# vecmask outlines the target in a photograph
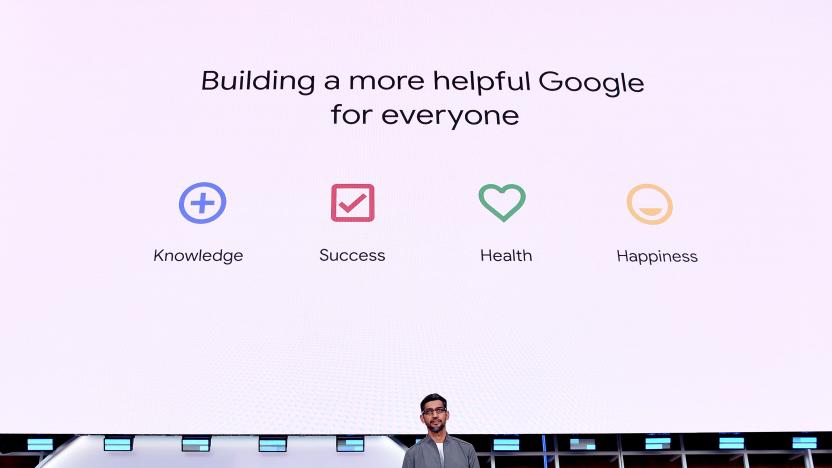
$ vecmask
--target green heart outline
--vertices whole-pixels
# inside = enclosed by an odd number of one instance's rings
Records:
[[[482,205],[503,222],[505,222],[521,208],[525,202],[526,194],[523,188],[515,184],[509,184],[502,187],[495,184],[486,184],[479,189],[479,199]],[[520,194],[520,199],[516,205],[504,215],[502,214],[489,204],[485,199],[485,192],[493,188],[502,194],[509,190],[517,190]]]

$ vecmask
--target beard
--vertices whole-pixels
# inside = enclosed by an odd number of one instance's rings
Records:
[[[438,424],[434,424],[432,421],[429,425],[428,423],[428,428],[430,432],[436,433],[441,432],[445,427],[445,423],[438,420]]]

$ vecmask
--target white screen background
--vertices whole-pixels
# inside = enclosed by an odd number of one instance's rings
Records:
[[[303,434],[422,432],[416,407],[424,395],[437,391],[449,399],[452,433],[618,432],[830,430],[828,317],[829,161],[829,3],[808,1],[599,4],[466,2],[289,4],[196,2],[119,5],[11,2],[0,16],[0,46],[4,59],[2,95],[0,270],[3,374],[1,432]],[[434,69],[447,74],[556,71],[575,76],[627,74],[645,80],[645,92],[612,99],[597,94],[532,92],[477,94],[424,91],[328,92],[320,87],[326,74],[432,74]],[[516,109],[521,121],[514,127],[383,126],[333,126],[329,109],[336,103],[358,108],[436,108]],[[201,92],[202,70],[231,74],[243,69],[317,75],[318,90],[308,97],[288,92]],[[333,223],[329,218],[330,186],[336,183],[374,183],[377,218],[371,223]],[[224,216],[201,226],[184,221],[176,205],[183,189],[201,180],[219,184],[230,199]],[[673,195],[674,215],[659,227],[637,223],[626,210],[625,194],[639,183],[657,183]],[[476,192],[486,183],[522,185],[528,195],[524,207],[504,224],[480,206]],[[153,249],[243,251],[244,261],[235,265],[153,263]],[[643,266],[617,263],[616,250],[696,252],[699,263]],[[384,263],[325,263],[317,260],[320,249],[386,252]],[[532,251],[533,263],[482,263],[481,249]]]

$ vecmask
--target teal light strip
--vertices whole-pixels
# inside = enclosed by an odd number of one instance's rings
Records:
[[[259,452],[287,452],[287,439],[259,439]]]
[[[340,452],[364,452],[364,438],[348,438],[344,437],[337,439],[336,450]]]
[[[570,450],[596,450],[595,440],[593,439],[570,439]]]
[[[117,444],[113,445],[105,444],[104,449],[106,451],[132,451],[132,449],[129,445],[125,445]]]
[[[793,437],[793,442],[792,449],[817,449],[817,437]]]
[[[50,445],[44,444],[40,445],[36,444],[30,444],[26,447],[28,451],[51,451],[54,449],[53,445],[49,444]]]
[[[492,446],[494,451],[520,451],[520,443],[519,439],[493,439],[493,444]]]
[[[356,446],[343,446],[339,447],[338,451],[345,452],[360,452],[362,451],[362,447]]]
[[[197,438],[187,438],[189,439],[182,438],[182,451],[189,452],[210,452],[210,439],[206,438],[205,439]]]
[[[30,444],[48,444],[52,445],[55,441],[52,439],[27,439],[27,443]]]
[[[131,444],[131,440],[129,439],[105,439],[105,444],[112,445],[129,445]]]
[[[268,439],[264,440],[260,440],[260,445],[265,446],[267,445],[272,446],[279,446],[286,445],[286,440],[274,439]]]
[[[208,444],[208,440],[204,439],[186,439],[182,441],[183,445],[206,445]]]
[[[794,449],[817,449],[817,444],[815,443],[794,443],[793,446]]]

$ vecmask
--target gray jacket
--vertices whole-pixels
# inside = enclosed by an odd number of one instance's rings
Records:
[[[478,459],[473,445],[469,443],[451,436],[447,435],[445,439],[443,447],[444,459],[444,468],[480,468]],[[404,457],[402,468],[443,468],[441,464],[438,448],[433,440],[428,435],[418,443],[408,449]]]

